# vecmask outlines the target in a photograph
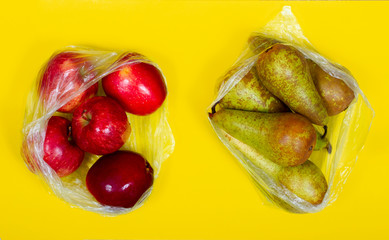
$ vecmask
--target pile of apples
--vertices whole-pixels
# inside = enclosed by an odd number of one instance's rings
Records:
[[[50,59],[43,73],[38,90],[40,100],[45,109],[51,109],[58,104],[58,99],[72,98],[56,111],[66,114],[67,118],[55,114],[48,121],[43,149],[44,149],[43,160],[61,177],[68,176],[78,169],[85,157],[85,152],[97,155],[102,155],[89,170],[86,176],[86,187],[95,199],[103,205],[128,208],[133,207],[146,191],[152,186],[154,177],[153,169],[147,160],[138,153],[119,150],[129,138],[131,131],[131,125],[126,113],[143,116],[154,113],[163,103],[167,94],[167,90],[163,75],[158,68],[150,62],[134,61],[134,58],[143,56],[136,53],[125,53],[115,64],[119,67],[104,75],[101,79],[101,85],[105,94],[98,96],[99,82],[97,82],[79,94],[74,94],[81,88],[101,74],[88,56],[77,52],[65,51],[57,54]]]
[[[209,116],[212,124],[218,128],[217,132],[226,143],[240,152],[243,156],[260,169],[277,184],[279,193],[286,189],[298,197],[313,205],[317,205],[322,203],[328,188],[327,180],[320,169],[309,159],[313,151],[324,149],[331,153],[331,145],[326,137],[328,120],[347,109],[354,98],[354,92],[344,81],[331,75],[293,46],[289,44],[261,35],[255,35],[249,39],[252,56],[257,56],[251,68],[243,61],[233,68],[223,77],[221,89],[234,76],[236,83],[220,100],[215,103]],[[271,197],[277,204],[290,210],[291,205],[278,196]],[[246,75],[239,77],[239,71],[245,67],[248,71]]]

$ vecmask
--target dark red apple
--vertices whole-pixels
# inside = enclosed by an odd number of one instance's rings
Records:
[[[86,177],[86,184],[89,191],[96,199],[99,202],[104,205],[128,208],[132,208],[141,197],[153,184],[153,170],[149,163],[140,155],[136,153],[128,151],[117,151],[117,152],[101,157],[89,170]]]
[[[60,101],[73,95],[82,85],[95,77],[95,72],[92,65],[85,56],[74,52],[61,52],[53,57],[48,63],[42,78],[40,89],[40,94],[45,107],[48,108],[52,107]],[[96,83],[86,90],[73,98],[60,108],[59,107],[58,111],[67,113],[71,112],[85,100],[95,95],[98,89],[98,84]]]
[[[77,145],[83,150],[98,155],[108,154],[116,151],[121,148],[128,138],[131,132],[131,127],[124,109],[114,100],[108,97],[98,96],[90,99],[81,104],[74,112],[72,122],[73,136]]]
[[[167,92],[166,86],[161,72],[154,66],[148,63],[140,62],[132,62],[131,57],[124,56],[120,62],[128,59],[126,64],[118,68],[118,70],[108,75],[102,79],[102,85],[106,95],[112,97],[120,103],[127,112],[138,115],[147,115],[152,113],[160,107],[166,98]],[[130,54],[128,55],[132,56],[135,54]]]
[[[49,119],[44,142],[44,161],[61,177],[67,176],[73,172],[78,169],[82,162],[84,157],[84,153],[71,139],[71,122],[65,118],[57,116],[54,116]]]

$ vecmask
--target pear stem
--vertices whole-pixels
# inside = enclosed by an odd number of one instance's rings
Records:
[[[324,128],[324,132],[322,136],[321,137],[323,140],[327,134],[328,127],[326,126],[328,125],[324,125],[323,128]]]
[[[331,154],[332,152],[332,146],[329,141],[328,144],[326,147],[328,153]]]
[[[216,113],[216,107],[219,102],[218,102],[214,104],[211,109],[212,110],[212,114]]]

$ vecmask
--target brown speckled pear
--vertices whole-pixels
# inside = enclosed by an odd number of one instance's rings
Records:
[[[250,111],[269,112],[284,112],[289,110],[283,103],[272,94],[262,85],[258,79],[256,71],[254,67],[219,101],[219,106],[223,108],[234,109],[238,109]],[[226,81],[238,70],[233,69],[228,72],[224,78],[224,81]]]
[[[311,74],[314,81],[316,87],[319,93],[323,100],[325,106],[327,110],[329,116],[333,116],[345,110],[350,104],[354,98],[354,92],[340,79],[333,77],[312,61],[308,60],[309,65],[310,63]]]
[[[327,111],[319,94],[317,91],[310,74],[307,62],[302,54],[298,50],[293,47],[281,44],[275,44],[260,55],[257,64],[257,68],[258,76],[264,86],[273,94],[286,104],[294,111],[308,118],[312,123],[323,126],[327,124],[328,120],[328,116]]]
[[[239,140],[233,137],[224,131],[222,129],[222,132],[232,147],[239,151],[256,166],[261,169],[274,179],[284,186],[294,194],[308,202],[315,205],[320,204],[323,200],[328,188],[325,177],[319,168],[309,160],[300,165],[292,167],[283,167],[269,160],[261,153]],[[274,196],[273,200],[279,205],[292,212],[300,212],[282,200],[275,196]]]
[[[252,147],[257,150],[267,158],[272,161],[282,166],[294,166],[302,164],[309,158],[316,143],[316,132],[309,120],[299,114],[291,113],[265,113],[244,111],[238,110],[223,109],[210,115],[213,122],[226,132],[240,141]]]

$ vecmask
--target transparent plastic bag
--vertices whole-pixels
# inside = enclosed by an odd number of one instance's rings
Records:
[[[358,154],[362,148],[370,128],[374,115],[374,111],[356,81],[348,70],[342,66],[321,56],[304,36],[298,23],[289,6],[285,6],[279,14],[259,31],[252,34],[248,44],[237,61],[220,81],[216,98],[209,107],[208,111],[214,111],[215,106],[250,70],[254,65],[260,54],[269,47],[278,42],[284,44],[293,46],[303,54],[306,59],[311,59],[325,71],[332,76],[343,80],[354,92],[355,98],[346,110],[339,114],[329,118],[327,137],[332,146],[332,153],[330,154],[325,151],[314,151],[309,159],[321,170],[327,181],[328,189],[321,203],[314,205],[297,196],[286,188],[270,175],[241,152],[229,143],[224,131],[220,128],[209,118],[210,122],[219,138],[240,162],[253,179],[257,187],[266,198],[265,202],[270,203],[291,212],[300,213],[309,213],[321,211],[325,207],[335,201],[342,189],[357,159]],[[256,37],[263,37],[273,40],[269,42],[257,44],[254,42]],[[259,154],[257,158],[263,158]]]
[[[48,120],[54,115],[64,117],[71,120],[72,114],[57,112],[57,110],[84,91],[100,81],[103,77],[113,72],[120,67],[126,64],[131,64],[139,62],[145,62],[159,68],[156,64],[147,59],[143,55],[124,52],[120,53],[107,51],[101,51],[83,47],[69,46],[55,53],[51,59],[59,53],[76,53],[80,60],[88,59],[88,64],[82,63],[84,82],[79,87],[70,81],[60,80],[47,97],[40,94],[41,80],[47,67],[47,63],[43,66],[33,87],[28,97],[23,130],[22,156],[30,170],[38,174],[58,197],[75,206],[105,215],[116,215],[129,212],[141,206],[146,198],[151,194],[152,186],[147,190],[133,208],[112,207],[103,205],[96,201],[86,188],[85,178],[89,169],[100,156],[86,153],[81,166],[73,173],[65,177],[60,178],[56,173],[43,159],[43,148]],[[151,165],[154,171],[154,179],[157,178],[162,163],[174,150],[174,138],[167,120],[168,112],[166,98],[161,107],[152,114],[145,116],[139,116],[126,113],[131,126],[131,133],[129,138],[119,150],[129,150],[141,154]],[[96,96],[105,96],[103,89],[100,85]],[[71,71],[65,73],[71,75]]]

